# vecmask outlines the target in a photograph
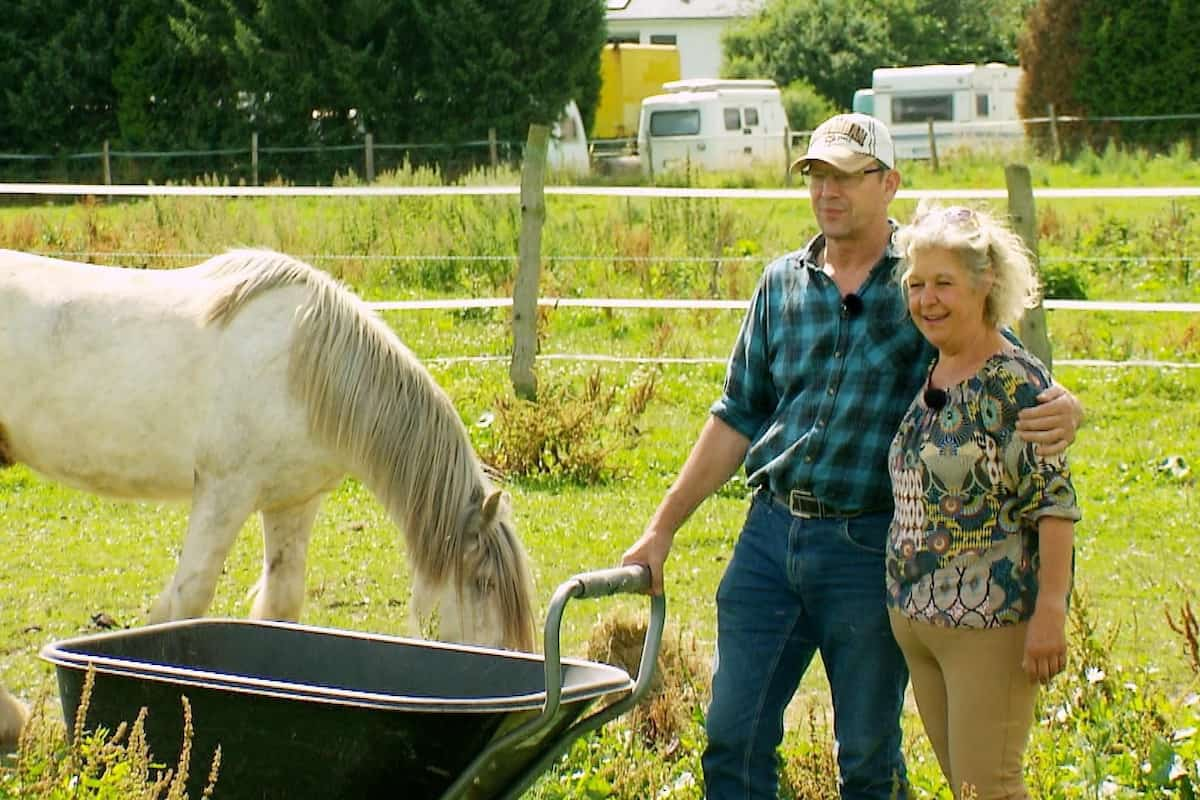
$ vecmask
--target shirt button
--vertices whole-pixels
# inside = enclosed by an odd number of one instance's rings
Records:
[[[834,355],[835,358],[841,358],[842,355],[840,351],[836,351]]]
[[[835,388],[834,387],[830,387],[827,391],[828,396],[834,396],[835,392]]]
[[[807,463],[811,463],[812,461],[812,456],[805,456],[804,460],[806,464]]]

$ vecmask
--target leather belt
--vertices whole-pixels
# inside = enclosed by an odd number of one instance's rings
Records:
[[[787,510],[793,516],[806,519],[852,518],[867,514],[890,512],[891,507],[884,507],[868,509],[848,510],[835,509],[823,502],[812,493],[802,490],[793,490],[786,494],[777,494],[767,493],[768,497],[775,503]]]

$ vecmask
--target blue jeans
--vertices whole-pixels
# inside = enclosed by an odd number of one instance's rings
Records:
[[[900,717],[909,672],[892,635],[885,602],[884,546],[891,513],[865,515],[849,519],[798,519],[759,493],[754,500],[717,593],[718,635],[712,699],[707,718],[708,745],[702,757],[708,800],[776,800],[778,784],[777,749],[782,740],[784,712],[816,652],[820,651],[831,686],[841,794],[844,800],[906,798],[906,774],[901,749]]]

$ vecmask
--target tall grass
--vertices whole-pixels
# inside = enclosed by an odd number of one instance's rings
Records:
[[[1198,549],[1194,465],[1200,456],[1200,370],[1058,368],[1058,378],[1083,399],[1089,417],[1071,454],[1085,516],[1078,529],[1078,586],[1071,669],[1044,695],[1028,763],[1037,794],[1047,798],[1193,796],[1198,786],[1196,628],[1186,615],[1192,592],[1181,582]],[[509,483],[542,598],[570,574],[615,563],[674,477],[722,381],[721,364],[593,364],[541,359],[537,371],[547,393],[537,410],[518,405],[504,376],[510,335],[507,310],[387,312],[384,316],[449,390],[480,451],[511,458]],[[0,246],[149,268],[173,268],[234,246],[272,246],[311,259],[371,299],[509,294],[520,221],[516,198],[266,199],[154,198],[134,202],[0,207]],[[33,656],[42,643],[89,631],[101,611],[122,625],[135,625],[173,568],[187,510],[172,506],[116,503],[51,485],[19,466],[0,473],[0,680],[29,697],[52,691],[53,677]],[[544,241],[544,294],[565,296],[748,297],[766,260],[798,246],[816,230],[807,202],[550,197]],[[1200,200],[1041,201],[1039,219],[1043,265],[1065,291],[1099,300],[1197,300],[1192,261],[1200,250]],[[670,668],[658,702],[576,745],[563,764],[534,788],[531,797],[699,797],[705,678],[703,666]],[[408,580],[397,535],[368,491],[350,479],[334,492],[320,516],[310,552],[306,623],[404,633]],[[724,359],[737,330],[738,312],[619,311],[559,308],[541,312],[541,352]],[[666,576],[674,640],[702,666],[710,656],[714,632],[712,596],[745,509],[745,487],[737,478],[699,509],[680,535]],[[1200,360],[1198,321],[1189,315],[1137,315],[1057,311],[1049,316],[1055,358]],[[819,666],[806,680],[791,710],[783,757],[786,797],[834,796],[827,695]],[[1031,164],[1036,183],[1053,186],[1179,184],[1200,178],[1189,154],[1179,151],[1163,158],[1109,152],[1095,157],[1109,169],[1096,175],[1090,155],[1066,165]],[[260,563],[257,522],[251,522],[232,552],[212,613],[243,616]],[[909,186],[1003,187],[1002,161],[954,157],[935,175],[926,164],[903,165]],[[913,713],[905,719],[910,766],[918,796],[949,797]],[[576,652],[600,653],[589,639],[605,622],[591,617],[566,620],[565,643]],[[68,733],[42,734],[41,767],[64,774]],[[680,179],[768,185],[768,176],[692,176]],[[437,183],[433,173],[408,169],[385,178],[398,183]],[[496,355],[499,362],[434,362],[438,357]],[[515,176],[480,172],[467,180],[514,183]],[[0,761],[0,786],[11,786],[16,763]],[[894,212],[902,219],[913,209],[898,202]]]

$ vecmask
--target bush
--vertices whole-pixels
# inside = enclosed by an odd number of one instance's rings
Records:
[[[530,401],[511,395],[496,397],[493,412],[486,414],[476,425],[481,441],[477,448],[483,460],[507,476],[529,479],[559,481],[584,485],[607,481],[619,475],[611,457],[622,448],[634,444],[638,435],[637,422],[654,395],[660,368],[656,368],[634,379],[623,397],[615,386],[604,386],[599,369],[595,371],[578,388],[568,375],[560,382],[548,382],[539,388],[537,401]]]
[[[799,79],[786,85],[782,90],[782,100],[791,130],[796,131],[810,131],[816,128],[820,123],[843,110],[823,95],[807,80]]]

